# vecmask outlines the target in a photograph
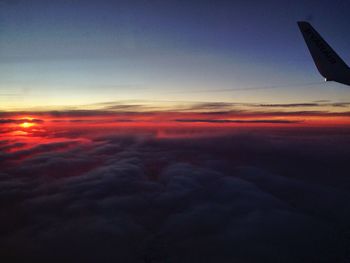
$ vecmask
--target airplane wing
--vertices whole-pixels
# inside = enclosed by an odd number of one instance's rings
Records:
[[[304,21],[299,21],[298,25],[310,52],[316,66],[320,74],[324,77],[326,81],[335,81],[346,85],[350,85],[350,69],[344,61],[340,57],[331,47],[309,23]]]

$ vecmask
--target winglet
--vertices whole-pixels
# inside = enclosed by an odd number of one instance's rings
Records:
[[[315,64],[320,74],[324,77],[326,81],[334,81],[342,83],[350,86],[350,68],[346,64],[339,56],[330,46],[311,25],[310,23],[303,21],[296,22],[297,23],[307,45]]]

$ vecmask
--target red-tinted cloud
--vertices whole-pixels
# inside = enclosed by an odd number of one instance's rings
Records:
[[[316,128],[286,124],[275,126],[218,126],[214,124],[167,122],[163,123],[141,122],[125,127],[121,123],[106,125],[110,119],[105,117],[91,118],[86,123],[54,118],[63,122],[51,122],[51,118],[41,116],[45,121],[36,127],[41,132],[28,128],[27,135],[12,135],[0,141],[0,147],[6,147],[0,156],[0,231],[1,255],[18,261],[55,262],[98,262],[103,257],[113,261],[134,262],[144,262],[150,258],[155,258],[160,261],[193,262],[204,256],[208,262],[240,261],[245,262],[274,262],[277,249],[280,253],[277,261],[290,262],[334,261],[346,258],[347,248],[344,236],[350,219],[348,201],[349,197],[348,160],[350,146],[349,129],[333,127]]]

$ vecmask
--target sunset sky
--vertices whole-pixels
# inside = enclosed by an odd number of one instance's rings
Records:
[[[157,107],[165,104],[173,106],[181,102],[283,103],[311,103],[315,101],[348,102],[350,97],[347,87],[334,83],[323,83],[314,66],[296,24],[298,20],[309,20],[322,33],[343,57],[345,61],[350,61],[349,50],[350,39],[347,28],[350,19],[347,11],[350,7],[349,1],[333,1],[331,5],[326,1],[266,1],[260,2],[238,1],[192,1],[181,4],[177,1],[81,1],[77,0],[49,1],[42,0],[26,1],[21,0],[11,1],[1,0],[0,5],[0,90],[1,110],[64,109],[68,106],[80,107],[101,102],[140,101],[150,103]]]
[[[302,20],[310,21],[346,62],[350,64],[350,0],[262,1],[233,0],[229,1],[121,0],[0,0],[0,262],[114,262],[147,263],[170,262],[192,263],[241,262],[250,263],[349,262],[350,196],[350,87],[333,82],[325,83],[315,67],[296,22]]]

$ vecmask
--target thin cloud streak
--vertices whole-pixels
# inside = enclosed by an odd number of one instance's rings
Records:
[[[186,91],[186,93],[207,93],[226,92],[232,92],[253,91],[259,90],[276,89],[284,88],[303,87],[309,87],[311,86],[323,84],[325,82],[309,82],[307,83],[286,84],[284,85],[274,85],[258,86],[254,87],[238,88],[213,89],[193,90]],[[173,91],[175,92],[168,92],[165,94],[175,94],[184,93],[183,91],[179,92]]]
[[[300,123],[304,122],[302,120],[298,121],[299,120],[294,121],[288,120],[216,120],[198,119],[177,119],[174,121],[179,122],[199,123],[241,123],[245,124],[244,123],[250,124],[248,123],[258,123],[277,124],[291,124]]]

